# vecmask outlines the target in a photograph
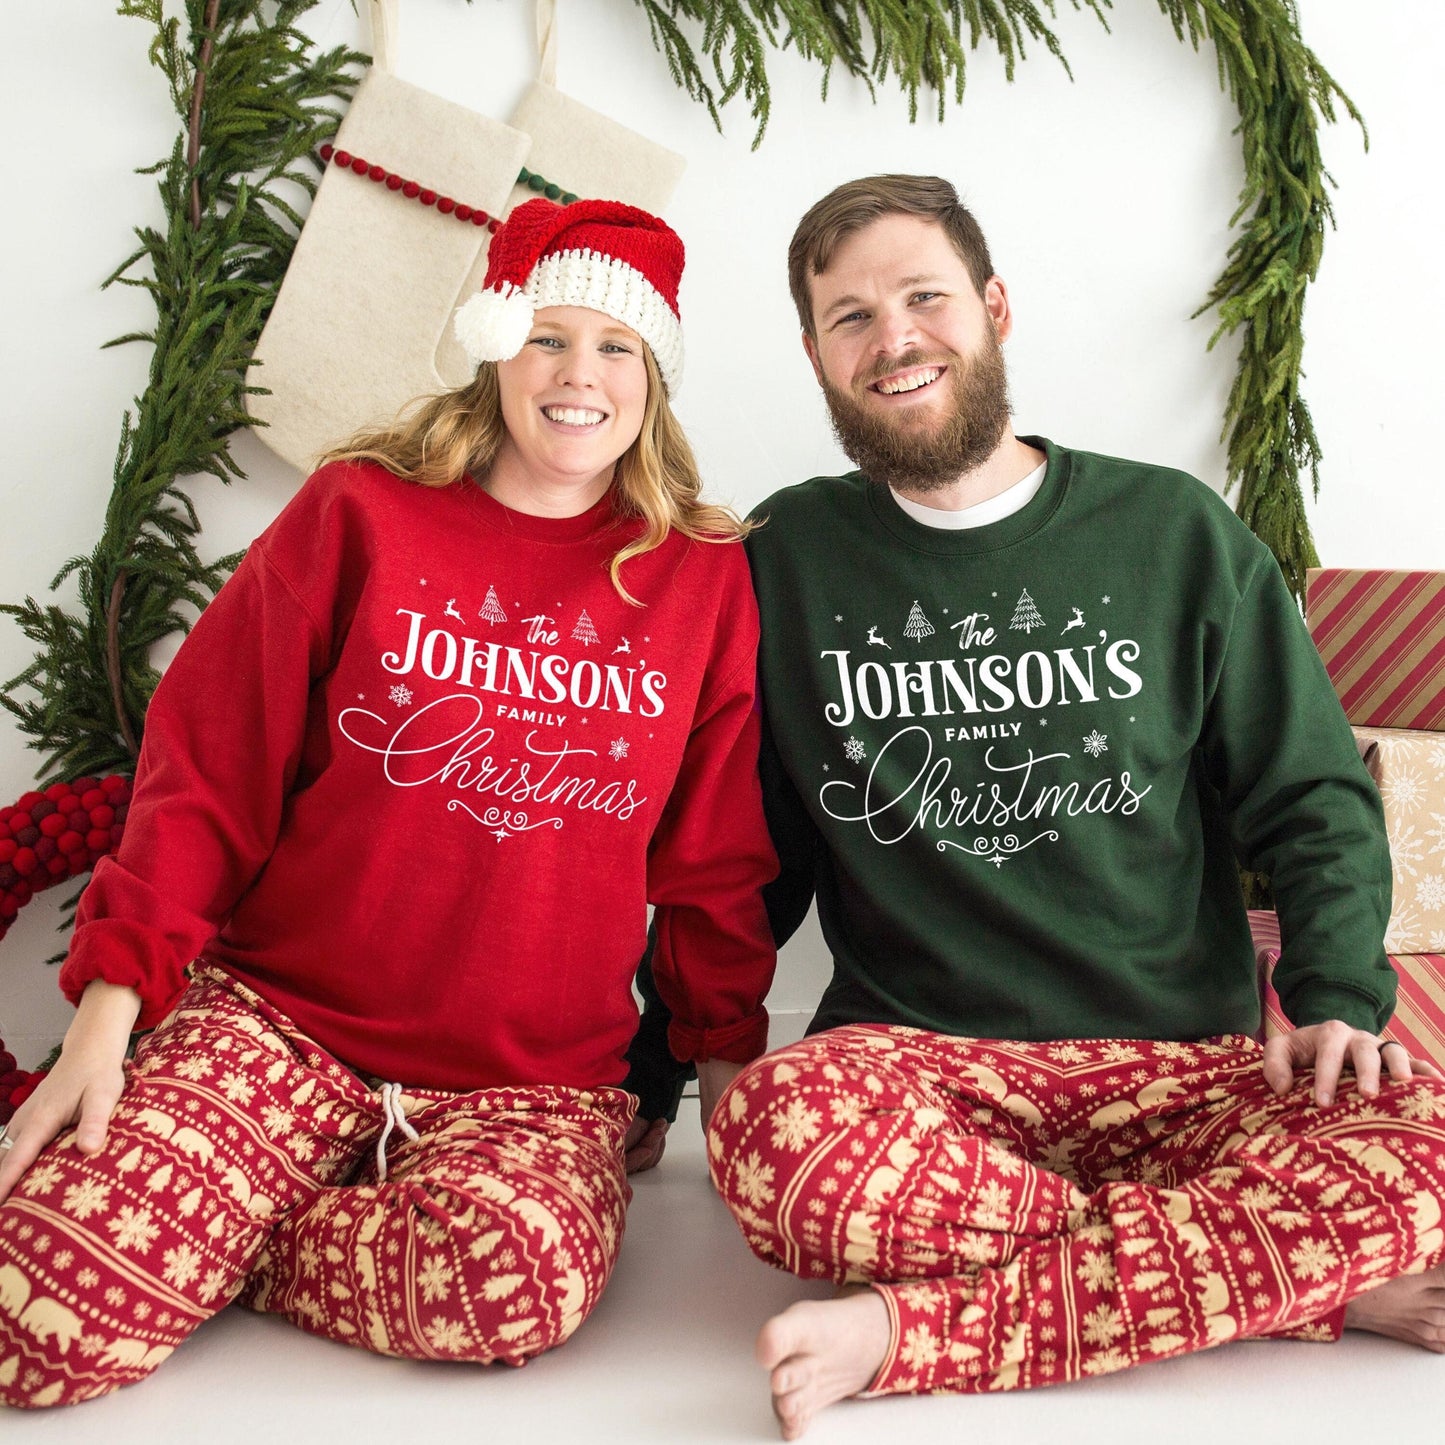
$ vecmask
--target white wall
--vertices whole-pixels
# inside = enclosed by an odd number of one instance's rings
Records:
[[[685,155],[689,165],[670,216],[690,246],[683,302],[689,357],[680,407],[716,494],[745,509],[778,487],[840,466],[791,318],[782,259],[796,217],[832,184],[875,170],[935,171],[956,179],[981,218],[1013,297],[1018,326],[1009,348],[1018,425],[1070,444],[1178,465],[1220,486],[1218,432],[1234,359],[1229,345],[1205,354],[1211,319],[1188,319],[1222,266],[1241,171],[1231,104],[1218,88],[1213,52],[1191,53],[1150,0],[1117,0],[1110,33],[1064,6],[1056,24],[1075,79],[1036,49],[1009,86],[992,54],[974,58],[964,106],[909,126],[904,97],[835,80],[826,105],[818,99],[818,76],[790,53],[769,56],[775,114],[760,151],[742,105],[730,108],[725,137],[672,83],[631,0],[561,0],[560,87]],[[6,464],[0,471],[0,601],[43,594],[56,568],[99,535],[122,412],[145,383],[143,348],[99,351],[102,341],[149,321],[144,294],[97,285],[131,249],[131,227],[155,219],[154,182],[131,172],[167,153],[177,126],[161,76],[146,63],[147,28],[92,0],[56,0],[12,11],[0,76],[8,224],[0,235],[7,313],[0,335]],[[1445,48],[1445,8],[1415,0],[1372,0],[1367,24],[1356,0],[1298,0],[1304,34],[1368,117],[1371,152],[1348,123],[1325,134],[1339,221],[1309,302],[1306,388],[1326,455],[1314,532],[1326,562],[1388,566],[1445,565],[1445,514],[1425,427],[1440,405],[1445,291],[1435,253],[1442,225],[1435,93]],[[535,71],[530,0],[404,0],[399,74],[484,112],[504,119]],[[29,907],[0,947],[0,1035],[30,1064],[62,1030],[67,1012],[40,960],[57,950],[57,889]],[[226,492],[207,478],[194,485],[214,554],[245,544],[282,505],[300,479],[247,436],[234,449],[250,476]],[[782,1010],[809,1006],[827,973],[816,934],[790,948],[772,1002]],[[34,756],[0,718],[0,802],[30,786]],[[311,19],[322,43],[365,42],[348,0],[326,0]],[[12,676],[32,655],[17,628],[0,618],[0,676]]]

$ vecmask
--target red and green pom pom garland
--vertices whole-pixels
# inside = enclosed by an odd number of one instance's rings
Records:
[[[440,213],[495,233],[502,222],[482,209],[454,199],[346,150],[327,144],[320,147],[319,153],[323,162],[347,170],[428,207],[434,207]],[[541,195],[562,205],[572,204],[579,197],[523,167],[518,176],[518,183]]]
[[[319,153],[323,161],[366,178],[425,206],[434,206],[441,213],[495,232],[502,223],[482,209],[458,202],[431,189],[345,150],[326,144],[321,147]]]

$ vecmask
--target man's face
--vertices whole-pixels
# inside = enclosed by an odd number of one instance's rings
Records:
[[[1005,290],[997,277],[990,280],[982,299],[943,230],[934,222],[908,215],[885,216],[848,237],[837,249],[826,272],[811,279],[815,334],[803,340],[826,397],[838,440],[850,459],[874,480],[915,492],[940,491],[986,459],[1003,438],[1009,415],[1006,375],[1000,345],[1012,325]]]

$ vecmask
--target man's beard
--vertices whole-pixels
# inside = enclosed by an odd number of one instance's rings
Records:
[[[920,352],[889,361],[882,376],[921,366],[947,365],[945,376],[935,383],[949,386],[951,407],[941,420],[933,424],[921,409],[881,415],[857,401],[851,392],[824,380],[823,386],[836,438],[846,455],[872,480],[901,490],[924,493],[942,490],[987,459],[998,445],[1009,422],[1010,409],[1002,350],[990,326],[973,355],[966,360],[954,354],[932,359]]]

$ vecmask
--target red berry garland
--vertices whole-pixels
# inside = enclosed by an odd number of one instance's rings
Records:
[[[92,870],[100,859],[112,853],[120,841],[132,791],[131,779],[114,774],[101,780],[89,777],[51,785],[42,792],[27,792],[12,806],[0,808],[0,940],[22,908],[37,892]],[[46,1071],[23,1071],[0,1041],[0,1126],[7,1122],[34,1089]]]
[[[120,840],[131,795],[131,779],[115,775],[99,780],[88,777],[48,786],[43,792],[27,792],[12,806],[0,808],[0,938],[4,937],[22,907],[39,891],[92,870],[99,860],[114,851]]]
[[[7,1124],[15,1111],[29,1096],[46,1071],[27,1072],[18,1068],[16,1058],[0,1044],[0,1125]]]

